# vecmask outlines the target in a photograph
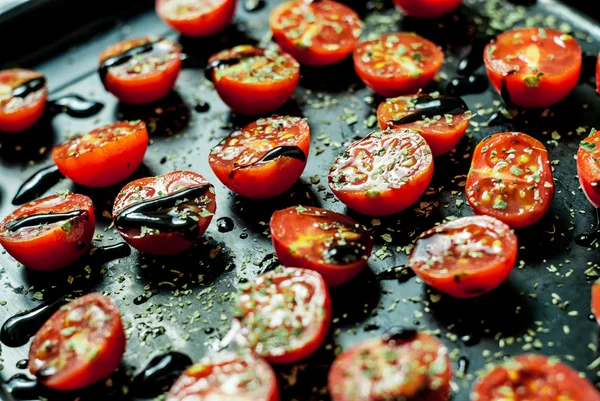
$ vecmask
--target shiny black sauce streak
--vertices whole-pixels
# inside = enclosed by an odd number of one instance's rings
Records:
[[[204,101],[198,101],[195,106],[194,109],[196,112],[200,113],[204,113],[209,111],[210,109],[210,104]]]
[[[423,120],[425,118],[431,118],[446,114],[461,114],[469,110],[466,104],[461,98],[455,97],[444,97],[436,98],[426,95],[415,99],[415,104],[414,109],[410,110],[411,113],[397,120],[392,120],[387,123],[390,126],[401,125],[415,122]]]
[[[471,94],[483,93],[489,87],[488,78],[482,75],[476,74],[466,77],[454,78],[447,84],[446,89],[446,93],[452,96],[460,96],[464,95]]]
[[[63,112],[72,117],[77,118],[85,118],[93,116],[100,112],[104,106],[102,103],[86,99],[80,95],[70,94],[49,101],[48,104],[53,114],[58,114]]]
[[[358,246],[348,243],[345,245],[339,245],[332,246],[327,249],[323,251],[323,255],[324,260],[328,263],[343,264],[348,264],[356,262],[361,259],[360,250]]]
[[[94,262],[98,264],[102,264],[113,260],[126,257],[131,254],[131,247],[127,244],[122,242],[122,243],[115,244],[101,247],[93,248],[90,255],[94,257]]]
[[[254,166],[261,163],[265,162],[272,161],[280,157],[287,157],[299,160],[306,163],[307,158],[302,149],[297,146],[291,146],[288,145],[284,146],[279,146],[272,149],[265,153],[260,159],[253,163],[247,165],[239,166],[235,167],[229,175],[232,179],[238,170]]]
[[[36,172],[21,185],[12,201],[12,205],[21,205],[36,199],[53,186],[57,184],[64,176],[59,171],[56,165],[51,165]]]
[[[397,327],[393,327],[388,330],[382,336],[382,340],[387,343],[392,342],[399,344],[410,341],[416,338],[418,331],[414,329],[410,328]]]
[[[212,81],[213,79],[213,72],[224,68],[229,67],[236,65],[240,63],[244,60],[250,58],[264,55],[264,50],[259,48],[255,48],[250,51],[244,53],[238,54],[233,57],[228,58],[224,59],[218,59],[211,62],[205,67],[205,75],[206,79]]]
[[[46,79],[43,77],[39,77],[27,81],[16,87],[12,89],[11,95],[14,97],[24,98],[33,93],[44,88],[46,85]]]
[[[110,68],[125,64],[131,60],[135,56],[153,51],[156,44],[163,40],[159,39],[160,40],[153,41],[133,47],[126,51],[122,53],[109,58],[103,61],[100,65],[98,72],[104,85],[105,81],[107,75]]]
[[[244,8],[247,12],[256,12],[261,10],[266,6],[266,2],[263,0],[245,0],[243,4]]]
[[[476,333],[469,333],[471,334],[466,334],[461,336],[460,338],[464,345],[469,346],[473,346],[477,345],[480,341],[480,335]]]
[[[415,276],[414,272],[406,266],[396,266],[398,267],[393,267],[385,270],[376,274],[375,279],[378,281],[393,280],[397,280],[400,282],[406,282],[411,278]]]
[[[484,64],[483,54],[485,48],[496,36],[480,36],[475,38],[469,50],[460,60],[458,64],[457,71],[458,75],[467,76],[472,74]]]
[[[193,363],[190,357],[184,354],[177,352],[170,352],[154,357],[142,371],[134,377],[131,388],[133,395],[142,398],[152,398],[158,396],[168,389],[182,372]]]
[[[23,360],[19,360],[16,364],[17,369],[27,369],[29,361],[28,359],[21,359]]]
[[[81,216],[85,214],[87,218],[86,212],[81,210],[77,210],[72,212],[60,213],[37,214],[14,220],[7,224],[6,224],[5,228],[9,231],[13,232],[26,227],[33,227],[41,225],[48,224],[69,220]]]
[[[228,217],[222,217],[217,220],[217,227],[219,232],[228,232],[232,231],[234,227],[234,223],[232,219]]]
[[[598,55],[595,55],[588,52],[584,52],[582,59],[582,68],[579,80],[579,83],[583,83],[593,87],[596,90],[596,72]]]

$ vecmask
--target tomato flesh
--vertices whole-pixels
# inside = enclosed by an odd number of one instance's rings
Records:
[[[209,158],[209,165],[219,180],[228,188],[238,194],[249,198],[260,199],[275,197],[288,190],[298,180],[305,168],[310,144],[310,129],[306,120],[298,117],[287,117],[276,116],[260,119],[229,135],[218,145],[212,149]]]
[[[81,185],[92,187],[104,187],[116,184],[130,176],[141,164],[148,146],[149,139],[145,123],[139,122],[121,122],[108,126],[96,129],[84,135],[72,139],[52,149],[52,157],[60,172],[68,178]]]
[[[175,30],[185,35],[193,37],[201,37],[213,35],[221,31],[227,27],[233,18],[237,2],[237,0],[157,0],[156,5],[156,11],[160,18]]]
[[[270,223],[270,230],[275,251],[280,263],[285,266],[296,266],[316,271],[321,274],[329,286],[339,285],[349,280],[358,274],[366,265],[373,247],[373,241],[369,233],[355,221],[344,215],[329,210],[313,207],[298,206],[277,211],[272,215]]]
[[[444,59],[442,51],[432,42],[413,33],[393,33],[384,35],[377,39],[360,43],[356,48],[353,55],[355,69],[358,75],[365,85],[379,95],[390,97],[406,94],[413,94],[427,85],[434,77],[441,66]]]
[[[547,107],[561,100],[569,94],[577,84],[580,75],[582,64],[582,54],[580,46],[575,39],[571,36],[555,30],[538,28],[522,28],[506,32],[498,36],[496,40],[487,45],[484,51],[484,60],[488,76],[493,86],[498,93],[502,93],[504,85],[505,96],[509,96],[511,102],[519,106],[530,108]]]
[[[313,66],[319,66],[332,64],[341,61],[350,55],[354,49],[362,32],[362,24],[357,13],[348,7],[332,0],[324,0],[316,2],[306,2],[302,0],[293,0],[282,3],[273,10],[270,17],[270,24],[274,40],[287,52],[302,64]]]
[[[599,209],[600,205],[600,150],[599,146],[600,136],[600,132],[593,130],[591,134],[580,143],[577,155],[577,170],[580,184],[586,196],[592,205]]]
[[[26,267],[36,270],[54,270],[62,268],[70,264],[83,255],[92,243],[95,227],[95,218],[92,200],[86,196],[67,192],[63,194],[50,196],[36,200],[22,206],[6,217],[0,225],[0,245],[12,256]],[[52,214],[65,214],[64,219],[44,221],[44,217],[51,217]],[[18,222],[24,223],[29,220],[32,224],[26,224],[19,227],[13,225]],[[41,220],[31,220],[35,216]]]
[[[467,178],[466,187],[467,199],[471,207],[476,213],[492,216],[504,222],[513,228],[522,228],[533,224],[543,217],[549,208],[554,194],[554,185],[550,163],[547,152],[543,144],[537,140],[525,134],[517,132],[505,132],[490,136],[480,142],[475,149],[470,170]]]
[[[354,143],[336,159],[329,172],[329,184],[334,194],[349,207],[361,213],[374,216],[382,216],[397,213],[407,208],[418,200],[428,187],[433,174],[433,160],[430,148],[422,137],[411,130],[403,129],[388,129],[373,132],[366,137]]]
[[[497,287],[508,277],[516,261],[518,245],[517,238],[509,226],[494,218],[486,216],[462,217],[435,227],[423,233],[417,240],[409,258],[409,266],[423,281],[442,292],[458,298],[468,298],[481,295]]]
[[[33,339],[29,354],[29,370],[47,387],[58,390],[71,390],[81,388],[104,379],[110,375],[119,365],[125,352],[125,334],[119,311],[111,299],[101,294],[88,294],[73,301],[62,307],[42,326]]]
[[[593,314],[596,319],[596,320],[600,325],[600,279],[593,284],[592,288],[591,309]]]
[[[319,273],[301,268],[284,268],[262,274],[251,283],[240,286],[241,292],[238,297],[237,307],[234,312],[236,325],[241,328],[235,338],[239,347],[251,349],[271,363],[278,364],[294,363],[307,357],[316,351],[323,343],[331,322],[331,303],[326,284]]]
[[[47,89],[45,83],[38,90],[23,92],[19,96],[15,96],[13,91],[22,85],[37,79],[44,79],[43,75],[37,72],[23,69],[11,69],[9,70],[0,71],[0,132],[9,133],[15,133],[23,131],[29,128],[39,120],[43,114],[46,107],[47,97]]]
[[[408,330],[392,335],[385,335],[381,338],[365,341],[347,350],[336,358],[329,373],[328,386],[333,401],[369,401],[392,400],[415,401],[448,401],[452,369],[447,350],[438,340],[429,335]]]
[[[438,18],[455,10],[462,4],[463,0],[393,0],[396,7],[410,17],[426,19]]]

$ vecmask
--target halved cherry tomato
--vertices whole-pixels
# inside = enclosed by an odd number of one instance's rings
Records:
[[[319,348],[324,340],[331,323],[331,304],[327,287],[321,275],[314,271],[298,268],[284,268],[262,274],[251,283],[241,285],[241,293],[238,298],[236,310],[234,311],[235,323],[240,328],[236,336],[238,346],[251,349],[271,363],[284,364],[296,362],[309,356]]]
[[[411,17],[427,19],[438,18],[455,10],[462,4],[463,0],[394,0],[396,7],[407,15]]]
[[[115,200],[112,213],[116,228],[128,244],[142,252],[159,255],[166,255],[179,253],[191,247],[195,241],[203,235],[211,221],[216,209],[216,204],[214,187],[201,175],[188,171],[175,171],[161,176],[143,178],[130,182],[120,191]]]
[[[105,88],[123,102],[134,104],[148,104],[163,98],[172,90],[181,68],[181,49],[179,45],[169,40],[153,37],[148,37],[128,40],[112,45],[102,52],[100,59],[99,73]]]
[[[209,158],[209,164],[214,173],[225,186],[240,195],[254,199],[270,198],[281,194],[290,188],[298,179],[305,168],[310,144],[310,129],[305,119],[297,117],[287,117],[276,116],[260,119],[229,135],[218,145],[212,149]]]
[[[156,5],[156,9],[157,13],[161,19],[174,29],[184,35],[195,37],[200,37],[212,35],[221,31],[227,27],[232,19],[235,11],[237,0],[157,0]]]
[[[382,216],[397,213],[407,208],[418,200],[428,187],[433,174],[433,160],[430,148],[422,137],[413,131],[405,129],[388,129],[384,131],[375,131],[353,144],[336,159],[329,172],[329,184],[332,191],[347,206],[361,213],[374,216]]]
[[[593,385],[568,366],[556,360],[541,355],[525,354],[511,359],[496,367],[478,380],[475,384],[471,394],[471,400],[484,401],[513,400],[518,401],[557,401],[561,400],[576,401],[600,401],[600,395]]]
[[[550,163],[546,149],[542,143],[528,135],[517,132],[504,132],[487,137],[478,144],[474,152],[471,167],[467,178],[466,187],[467,200],[475,213],[492,216],[504,222],[513,228],[521,228],[534,224],[546,213],[550,206],[554,193],[554,185]]]
[[[415,401],[448,401],[452,369],[447,350],[438,340],[429,335],[410,330],[402,330],[379,338],[362,342],[347,350],[336,358],[329,372],[328,386],[333,401],[371,401],[392,400]]]
[[[511,102],[519,106],[532,108],[549,106],[561,100],[571,92],[578,82],[582,65],[582,54],[580,46],[575,39],[571,36],[555,30],[540,28],[520,28],[503,33],[485,47],[484,54],[484,61],[489,78],[495,90],[509,97]]]
[[[591,309],[593,314],[596,319],[596,320],[600,325],[600,280],[598,280],[593,284],[592,288]]]
[[[270,222],[270,230],[275,251],[280,263],[285,266],[298,266],[319,272],[330,286],[334,286],[344,283],[358,274],[366,265],[373,246],[373,241],[368,232],[352,219],[344,215],[328,210],[315,207],[298,206],[276,211],[272,216]]]
[[[468,128],[471,115],[465,103],[459,98],[433,97],[429,95],[420,94],[386,99],[377,109],[377,116],[381,130],[389,127],[410,129],[420,134],[427,142],[431,149],[433,156],[438,156],[448,152],[456,146]],[[422,118],[424,111],[431,115]]]
[[[208,400],[213,401],[245,400],[254,401],[279,401],[279,388],[276,376],[269,364],[262,359],[255,356],[251,353],[236,353],[223,351],[214,355],[204,357],[197,363],[188,368],[173,385],[166,397],[166,401]]]
[[[518,245],[517,237],[508,225],[492,217],[486,216],[472,216],[457,219],[435,227],[423,233],[416,241],[409,258],[409,266],[424,282],[442,292],[458,298],[467,298],[479,296],[499,286],[509,275],[516,261]]]
[[[94,235],[95,225],[94,209],[91,199],[83,195],[66,192],[39,199],[22,206],[6,217],[0,225],[0,243],[8,253],[25,266],[35,270],[53,270],[63,268],[78,259],[90,246]]]
[[[600,208],[600,133],[593,129],[589,136],[580,143],[579,149],[577,155],[577,170],[580,184],[584,192],[588,199],[596,208]]]
[[[283,105],[293,94],[299,80],[299,64],[293,57],[286,53],[271,49],[266,50],[253,46],[243,45],[219,52],[209,59],[209,74],[221,99],[233,110],[240,113],[250,115],[264,114],[273,111]]]
[[[341,61],[350,55],[354,49],[362,32],[362,24],[358,14],[348,7],[332,0],[323,0],[315,2],[307,2],[303,0],[293,0],[282,3],[273,10],[269,20],[274,39],[284,51],[288,52],[302,64],[314,66],[328,65]]]
[[[145,123],[140,121],[120,122],[111,125],[93,130],[86,134],[72,139],[52,149],[52,157],[60,172],[73,181],[79,184],[91,187],[104,187],[116,184],[130,176],[141,164],[148,146],[149,139]]]
[[[440,68],[444,59],[443,52],[433,43],[413,33],[394,33],[381,36],[375,40],[360,43],[354,51],[354,64],[357,74],[366,85],[377,94],[388,97],[414,93],[428,84]]]
[[[47,96],[46,80],[42,74],[34,71],[19,69],[12,69],[8,70],[0,71],[0,132],[11,133],[19,132],[27,129],[40,119],[44,112],[46,106]]]
[[[59,309],[42,327],[34,336],[29,353],[29,370],[44,386],[58,390],[69,390],[78,389],[107,378],[119,366],[125,351],[126,339],[121,317],[116,305],[110,298],[98,293],[92,293],[76,299]]]

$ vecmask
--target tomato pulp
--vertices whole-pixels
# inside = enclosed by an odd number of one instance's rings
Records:
[[[156,10],[159,17],[173,29],[185,35],[195,37],[200,37],[212,35],[221,31],[227,27],[232,19],[235,11],[237,0],[157,0],[156,5]]]
[[[588,137],[581,142],[577,154],[577,170],[580,184],[586,196],[592,205],[599,209],[600,205],[600,142],[600,133],[593,129]]]
[[[411,17],[426,19],[438,18],[455,10],[462,4],[463,0],[394,0],[394,3],[398,9],[402,11],[407,15]]]
[[[46,107],[47,97],[47,93],[46,80],[42,74],[34,71],[19,69],[0,70],[0,132],[9,133],[14,133],[23,131],[29,128],[39,120],[43,114]]]
[[[25,266],[35,270],[54,270],[62,268],[73,262],[86,252],[92,242],[95,228],[95,218],[92,200],[86,196],[66,192],[58,195],[54,195],[39,199],[22,206],[6,217],[0,225],[0,243],[8,253]]]
[[[574,38],[556,30],[540,28],[520,28],[503,33],[485,47],[484,54],[484,60],[488,76],[495,90],[517,106],[532,108],[546,107],[558,102],[568,95],[576,85],[580,75],[582,64],[582,54],[580,46]]]
[[[306,165],[310,143],[310,129],[306,120],[298,117],[289,117],[275,116],[260,119],[229,135],[218,145],[212,149],[209,158],[209,165],[217,177],[226,187],[240,195],[250,198],[260,199],[273,197],[281,194],[289,189],[300,177]]]

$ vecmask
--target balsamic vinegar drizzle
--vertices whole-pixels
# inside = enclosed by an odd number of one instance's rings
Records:
[[[392,120],[388,122],[388,126],[408,124],[422,120],[425,118],[430,118],[446,114],[462,114],[468,110],[466,103],[461,98],[455,97],[446,97],[434,98],[428,95],[417,97],[414,110],[411,110],[411,113],[397,120]]]
[[[134,378],[132,384],[132,392],[136,397],[145,398],[151,398],[156,397],[165,391],[166,388],[170,387],[180,374],[193,363],[190,357],[181,353],[173,351],[153,357],[146,367],[138,374]]]
[[[64,176],[59,171],[56,165],[51,165],[36,172],[21,185],[12,201],[12,205],[21,205],[36,199],[49,189],[60,181]]]
[[[120,243],[101,247],[91,249],[91,254],[94,258],[94,262],[98,264],[103,264],[110,261],[117,259],[126,257],[131,254],[131,249],[129,245],[123,242]]]
[[[64,213],[58,213],[38,214],[11,221],[10,223],[6,224],[5,228],[9,231],[13,232],[26,227],[33,227],[46,224],[50,224],[75,218],[85,214],[87,212],[80,210],[73,211]]]
[[[46,81],[45,77],[41,76],[27,81],[16,87],[12,90],[11,95],[14,97],[24,98],[33,93],[44,88],[46,85]]]
[[[332,246],[323,251],[323,256],[326,261],[335,263],[336,264],[348,264],[353,263],[359,260],[361,256],[360,253],[360,249],[356,246],[351,245],[347,243],[344,245],[338,245]]]
[[[487,78],[482,75],[477,74],[466,77],[454,78],[448,83],[446,87],[446,91],[449,95],[456,96],[460,96],[470,94],[475,94],[484,92],[489,86]]]
[[[397,266],[385,270],[376,274],[375,279],[378,281],[393,280],[397,280],[400,282],[405,282],[416,275],[414,273],[408,266]]]
[[[417,336],[418,332],[417,330],[412,328],[396,327],[392,327],[383,334],[382,338],[384,342],[389,342],[402,343],[413,340]]]
[[[238,170],[254,166],[261,163],[271,161],[276,159],[280,157],[287,157],[299,160],[303,162],[307,160],[303,150],[297,146],[286,145],[284,146],[278,146],[272,149],[267,152],[257,161],[247,165],[239,166],[235,167],[231,172],[229,176],[232,178]]]
[[[591,233],[584,233],[576,236],[574,241],[577,245],[585,247],[590,247],[600,239],[600,210],[596,208],[597,221],[595,230]]]
[[[582,68],[579,80],[579,83],[587,84],[591,86],[596,90],[596,74],[597,62],[598,56],[584,51],[582,59]]]
[[[7,393],[15,400],[39,400],[41,396],[46,396],[51,391],[33,379],[30,378],[24,374],[20,373],[8,379],[3,385]]]
[[[244,60],[250,58],[264,55],[264,50],[259,48],[254,48],[244,53],[238,54],[232,57],[224,59],[219,59],[215,60],[208,64],[205,68],[205,75],[206,79],[212,81],[213,77],[213,71],[236,65],[240,63]]]
[[[481,36],[476,38],[475,38],[467,54],[462,57],[458,64],[457,73],[464,76],[467,76],[472,74],[484,63],[483,58],[484,49],[490,41],[494,40],[494,36]]]
[[[243,4],[244,8],[247,12],[255,12],[263,9],[266,5],[265,1],[263,0],[245,0]]]
[[[27,359],[22,359],[17,362],[16,365],[17,368],[23,370],[21,369],[26,369],[28,366],[29,360]]]
[[[232,219],[228,217],[222,217],[217,220],[217,227],[219,232],[228,232],[232,231],[234,227],[234,223]]]
[[[194,107],[194,110],[199,113],[204,113],[209,111],[210,109],[210,104],[207,102],[201,100],[199,101],[198,101]]]
[[[48,102],[50,107],[54,108],[54,113],[57,114],[63,112],[72,117],[77,118],[86,118],[95,115],[102,110],[104,106],[102,103],[86,99],[79,95],[74,94],[70,94],[52,100]]]
[[[110,68],[117,66],[122,65],[130,61],[134,56],[150,52],[150,51],[154,50],[154,46],[163,39],[158,39],[160,40],[153,41],[133,47],[126,51],[122,53],[109,58],[103,61],[100,66],[98,72],[104,85],[107,74]]]

